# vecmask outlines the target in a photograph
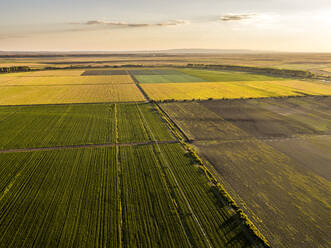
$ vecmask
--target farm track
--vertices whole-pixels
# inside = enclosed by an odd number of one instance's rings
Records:
[[[117,147],[116,146],[120,147],[135,146],[141,146],[159,144],[169,144],[180,143],[176,140],[171,140],[167,141],[155,141],[141,142],[121,143],[98,144],[94,144],[76,145],[61,146],[49,147],[29,148],[8,149],[4,150],[0,150],[0,154],[5,153],[29,152],[40,151],[64,150],[69,149],[90,148],[113,147]]]

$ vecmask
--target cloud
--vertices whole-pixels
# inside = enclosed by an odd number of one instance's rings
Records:
[[[153,23],[130,23],[118,21],[111,21],[95,20],[91,20],[86,22],[82,22],[68,23],[71,24],[87,26],[103,27],[116,28],[130,28],[151,27],[158,27],[175,26],[187,24],[191,23],[190,22],[185,20],[174,20],[165,22]]]
[[[223,22],[238,21],[246,20],[249,19],[253,18],[257,15],[255,14],[228,14],[221,16],[219,20]]]

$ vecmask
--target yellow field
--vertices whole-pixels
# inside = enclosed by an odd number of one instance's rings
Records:
[[[0,76],[0,86],[3,85],[44,85],[42,86],[49,85],[60,85],[83,84],[133,84],[133,81],[129,75],[116,75],[112,76],[90,76],[86,77],[80,76],[62,76],[40,77],[12,77]]]
[[[296,90],[304,92],[308,94],[317,95],[331,95],[331,83],[314,82],[302,81],[294,81],[295,80],[292,81],[276,82],[280,85],[282,85],[290,87],[296,89]]]
[[[144,97],[134,83],[125,85],[121,84],[114,85],[108,84],[110,85],[86,85],[46,86],[48,87],[40,86],[4,86],[0,87],[0,105],[18,105],[41,104],[78,103],[107,102],[115,102],[138,101],[144,101]]]
[[[143,84],[140,86],[144,89],[151,99],[156,100],[161,100],[172,99],[179,100],[202,99],[215,98],[213,99],[232,98],[253,98],[266,97],[289,96],[302,95],[302,93],[311,94],[331,95],[331,85],[329,86],[325,84],[320,85],[319,83],[299,81],[292,81],[288,81],[252,82],[221,82],[215,83],[211,82],[197,83],[178,83],[156,84]]]
[[[79,76],[86,70],[77,69],[71,70],[65,69],[67,70],[54,70],[36,71],[26,72],[12,73],[6,74],[7,76],[18,77],[43,77],[62,76]]]

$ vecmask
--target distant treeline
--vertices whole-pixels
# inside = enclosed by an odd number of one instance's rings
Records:
[[[201,64],[187,64],[187,67],[192,68],[210,69],[223,70],[228,70],[253,73],[266,74],[275,76],[290,77],[310,78],[314,78],[314,74],[308,71],[298,70],[281,69],[262,67],[239,66],[235,65],[217,65],[209,64],[211,65]]]
[[[10,67],[0,67],[0,73],[6,73],[19,72],[23,72],[30,71],[31,69],[30,67],[26,66],[14,66]]]

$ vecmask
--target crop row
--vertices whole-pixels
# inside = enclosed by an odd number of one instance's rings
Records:
[[[10,107],[0,107],[0,149],[46,147],[76,145],[115,143],[115,129],[114,104],[90,104],[86,105],[40,106]],[[156,135],[158,140],[173,140],[173,138],[164,125],[156,112],[147,104],[116,104],[117,108],[117,113],[119,142],[125,143],[150,141],[150,138],[144,132],[144,125],[141,119],[139,108],[150,124],[153,131]]]

